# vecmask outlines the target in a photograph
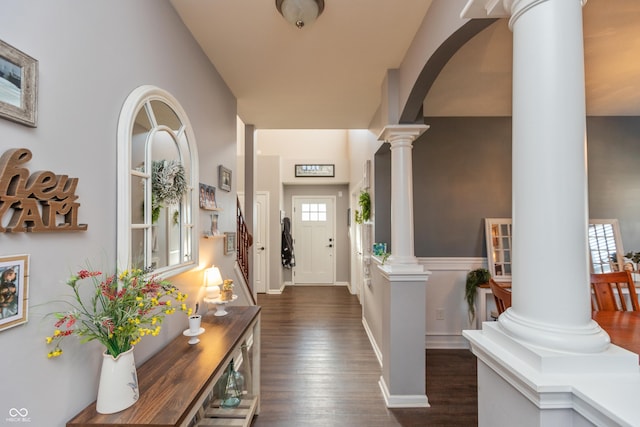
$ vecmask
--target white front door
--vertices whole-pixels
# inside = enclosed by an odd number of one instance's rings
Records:
[[[294,268],[293,280],[294,284],[333,284],[335,280],[335,231],[334,227],[335,207],[335,198],[331,197],[293,196],[294,216],[292,231],[292,236],[294,240],[294,252],[296,264]]]

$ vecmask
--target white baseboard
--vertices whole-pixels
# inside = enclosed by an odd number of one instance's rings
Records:
[[[362,322],[366,333],[368,337],[374,352],[381,368],[383,367],[383,358],[382,353],[376,342],[364,316],[362,318]]]
[[[470,349],[469,342],[461,335],[439,335],[427,334],[425,337],[425,349]]]
[[[392,395],[390,394],[383,377],[381,376],[379,381],[379,385],[388,408],[415,408],[430,407],[426,394],[424,395]]]

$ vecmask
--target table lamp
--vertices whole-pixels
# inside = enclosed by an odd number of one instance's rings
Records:
[[[204,277],[204,281],[203,285],[205,286],[206,290],[205,289],[207,299],[217,299],[220,295],[220,286],[223,282],[220,271],[217,267],[212,267],[205,270]]]

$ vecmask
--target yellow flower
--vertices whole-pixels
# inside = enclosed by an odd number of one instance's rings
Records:
[[[56,337],[60,336],[61,332],[60,330],[56,329],[55,331],[54,329],[54,332],[53,336]]]
[[[62,351],[61,349],[57,347],[57,348],[49,352],[47,356],[48,358],[52,358],[61,356],[63,352]]]
[[[193,311],[192,308],[189,308],[187,311],[187,316],[190,316],[191,315]]]
[[[53,341],[53,337],[46,337],[46,343],[49,344]]]
[[[155,325],[157,321],[157,319],[154,315],[154,317],[152,317],[151,322],[152,325]]]
[[[171,306],[171,300],[167,300],[166,303],[167,306]]]

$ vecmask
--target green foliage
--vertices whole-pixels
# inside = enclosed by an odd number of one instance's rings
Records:
[[[491,276],[488,270],[483,268],[479,268],[471,271],[467,274],[466,280],[465,291],[465,298],[467,302],[468,306],[469,316],[469,321],[472,322],[475,317],[475,304],[476,290],[479,285],[489,282]]]
[[[361,211],[355,210],[355,222],[358,224],[362,224],[363,222],[362,216],[360,212]]]
[[[371,201],[370,194],[365,191],[361,191],[359,198],[359,204],[361,208],[361,219],[360,223],[371,220]],[[356,215],[358,213],[356,210]]]

